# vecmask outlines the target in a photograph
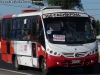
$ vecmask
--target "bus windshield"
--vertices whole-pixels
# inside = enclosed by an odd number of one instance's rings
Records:
[[[96,38],[95,39],[95,34],[91,23],[89,18],[87,17],[56,17],[54,18],[47,18],[43,19],[44,23],[45,30],[47,39],[52,43],[57,44],[71,44],[69,43],[76,44],[80,44],[94,42]]]

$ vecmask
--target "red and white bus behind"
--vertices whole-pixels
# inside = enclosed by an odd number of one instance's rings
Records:
[[[48,7],[41,10],[42,11],[37,11],[25,13],[23,13],[15,15],[11,15],[3,16],[2,21],[2,33],[1,44],[2,56],[2,60],[3,60],[8,63],[14,63],[16,69],[20,69],[22,65],[23,66],[27,66],[32,67],[41,68],[44,75],[47,75],[52,68],[60,68],[79,67],[83,68],[84,72],[87,73],[91,73],[93,70],[93,66],[97,64],[98,62],[98,44],[96,39],[95,30],[95,25],[94,20],[92,21],[90,20],[90,16],[84,12],[82,11],[61,9]]]

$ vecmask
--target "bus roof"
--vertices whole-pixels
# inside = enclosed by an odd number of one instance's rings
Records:
[[[42,15],[42,12],[41,11],[38,11],[34,12],[24,13],[18,14],[18,17],[29,16],[40,15]]]
[[[76,10],[62,9],[62,8],[58,6],[52,7],[54,6],[50,7],[46,7],[43,9],[39,11],[35,9],[36,10],[32,9],[34,10],[22,10],[22,13],[20,14],[14,15],[10,14],[12,15],[7,15],[3,16],[3,18],[7,18],[18,17],[30,16],[39,15],[51,13],[60,13],[64,12],[71,13],[69,12],[76,13],[81,13],[82,15],[80,16],[84,17],[88,17],[88,14],[83,11]]]
[[[4,15],[2,18],[2,19],[7,18],[12,18],[13,14],[8,14],[10,15]]]
[[[27,13],[39,11],[38,9],[25,9],[27,10],[22,10],[22,13]]]
[[[34,12],[24,13],[18,14],[18,17],[27,16],[42,15],[42,14],[51,13],[64,12],[70,13],[70,12],[74,13],[73,12],[85,14],[81,16],[85,16],[83,17],[87,16],[88,18],[88,16],[85,12],[76,10],[70,10],[64,9],[66,10],[60,9],[46,9],[48,10],[43,10]]]

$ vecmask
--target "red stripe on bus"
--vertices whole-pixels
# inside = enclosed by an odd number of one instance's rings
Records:
[[[13,14],[9,15],[5,15],[2,17],[3,19],[6,18],[12,18]]]
[[[2,58],[3,61],[7,62],[7,54],[1,54]]]

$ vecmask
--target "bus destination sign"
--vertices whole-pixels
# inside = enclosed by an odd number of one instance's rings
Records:
[[[79,13],[75,12],[62,12],[58,13],[51,13],[43,14],[43,18],[49,18],[58,17],[62,17],[73,16],[77,17],[81,16]]]

